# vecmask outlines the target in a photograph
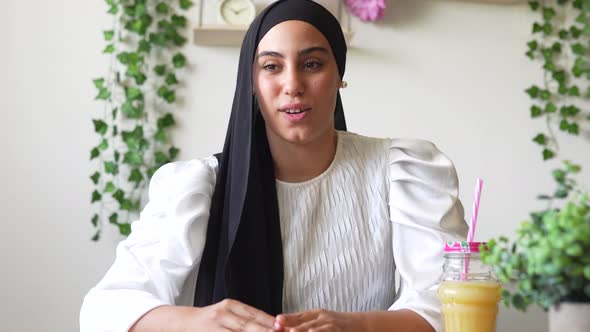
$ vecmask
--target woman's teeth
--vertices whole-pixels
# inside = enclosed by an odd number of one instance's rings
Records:
[[[304,111],[301,109],[294,109],[292,110],[286,110],[285,112],[289,114],[298,114]]]

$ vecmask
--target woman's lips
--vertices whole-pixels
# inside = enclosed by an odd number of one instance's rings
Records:
[[[309,110],[306,110],[299,113],[289,113],[285,112],[283,113],[289,121],[294,122],[298,122],[303,120],[308,114]]]

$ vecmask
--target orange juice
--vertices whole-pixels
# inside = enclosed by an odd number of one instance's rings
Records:
[[[501,297],[501,285],[493,280],[485,281],[468,280],[466,281],[444,281],[439,285],[438,294],[442,304],[442,313],[444,324],[444,332],[496,332],[496,318],[498,311],[498,303]]]

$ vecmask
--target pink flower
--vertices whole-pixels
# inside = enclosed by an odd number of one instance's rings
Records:
[[[347,0],[345,2],[352,14],[360,18],[363,22],[371,21],[375,21],[383,17],[386,6],[385,0]]]

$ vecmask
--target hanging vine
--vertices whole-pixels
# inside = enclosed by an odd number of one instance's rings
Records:
[[[93,170],[90,178],[94,186],[90,198],[95,210],[90,220],[96,231],[91,240],[98,241],[105,226],[109,224],[117,227],[120,234],[127,236],[130,232],[130,221],[137,217],[144,199],[149,180],[159,167],[175,159],[179,152],[170,139],[170,130],[175,124],[173,112],[177,105],[176,92],[180,82],[176,74],[186,66],[186,57],[180,50],[187,40],[183,33],[187,28],[187,18],[183,15],[192,5],[191,0],[105,0],[109,14],[113,16],[113,28],[102,32],[106,43],[103,53],[110,55],[110,64],[106,76],[92,80],[98,91],[96,99],[104,103],[102,115],[92,119],[94,130],[98,136],[97,145],[91,148],[90,157],[93,163]]]
[[[576,0],[572,1],[564,0],[559,0],[553,5],[548,1],[530,1],[529,5],[533,11],[539,12],[542,20],[533,23],[532,32],[534,38],[527,43],[528,48],[526,55],[532,60],[540,60],[542,64],[543,76],[543,86],[533,85],[525,91],[532,98],[534,102],[530,109],[531,118],[545,118],[546,131],[537,134],[532,140],[542,147],[542,155],[544,160],[553,159],[560,148],[555,134],[556,130],[572,135],[578,136],[580,132],[580,122],[585,119],[590,120],[590,114],[580,108],[580,102],[590,97],[590,87],[587,83],[590,79],[589,44],[590,29],[588,13],[590,9],[590,1]],[[573,14],[576,21],[569,21]]]

